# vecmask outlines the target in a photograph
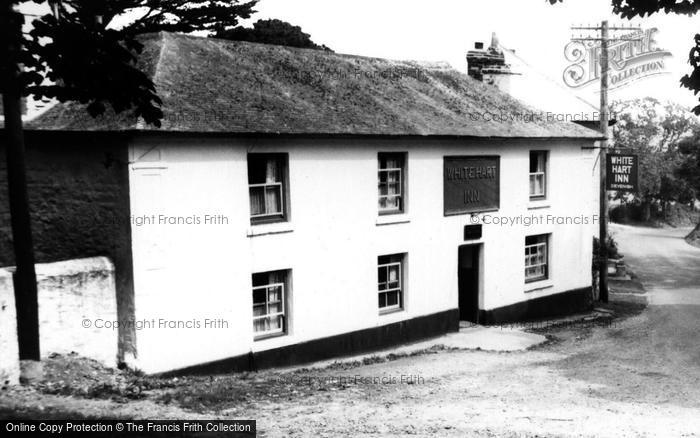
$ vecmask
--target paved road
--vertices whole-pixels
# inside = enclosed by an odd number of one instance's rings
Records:
[[[666,305],[686,305],[673,310],[694,313],[697,309],[686,306],[700,305],[700,249],[688,245],[683,238],[689,233],[691,229],[659,229],[612,225],[611,230],[613,236],[618,242],[628,264],[636,271],[650,294],[650,303],[657,306]],[[679,322],[677,318],[669,322],[675,326]],[[700,314],[696,314],[696,320],[700,322]]]
[[[610,400],[622,400],[648,403],[656,408],[670,406],[696,409],[700,408],[700,249],[688,245],[683,238],[691,229],[660,229],[612,225],[611,230],[628,265],[637,274],[647,290],[650,305],[642,314],[625,322],[620,330],[607,330],[599,332],[580,348],[566,349],[571,354],[562,367],[572,377],[602,383],[609,388],[600,394]],[[589,365],[588,370],[572,365],[578,360]],[[700,423],[692,431],[700,436]]]
[[[619,243],[620,249],[633,271],[637,273],[648,292],[650,305],[639,322],[650,326],[646,329],[637,327],[648,336],[640,339],[632,357],[657,368],[659,373],[678,379],[693,382],[697,385],[692,395],[679,401],[698,406],[700,402],[700,362],[700,249],[688,245],[683,238],[691,230],[687,229],[657,229],[617,226],[612,229]]]

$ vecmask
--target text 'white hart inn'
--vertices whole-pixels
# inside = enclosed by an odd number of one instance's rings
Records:
[[[125,190],[111,213],[125,225],[104,238],[113,239],[119,319],[135,322],[119,327],[119,360],[150,373],[189,369],[206,363],[211,369],[236,370],[322,359],[458,330],[460,320],[491,323],[563,314],[590,306],[592,238],[596,225],[590,221],[597,189],[593,183],[594,149],[599,133],[577,125],[521,116],[534,111],[499,90],[444,65],[383,60],[317,51],[161,33],[147,37],[140,62],[147,68],[163,101],[164,121],[159,129],[124,114],[91,118],[79,104],[57,105],[29,125],[27,150],[40,149],[57,164],[68,159],[80,162],[81,182],[88,186],[107,171],[115,173],[114,191]]]

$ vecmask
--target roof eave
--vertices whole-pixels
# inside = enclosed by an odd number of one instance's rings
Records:
[[[214,138],[223,137],[305,137],[326,138],[330,137],[345,138],[424,138],[447,139],[514,140],[566,140],[601,141],[607,138],[601,135],[574,135],[570,136],[562,135],[529,136],[519,135],[506,136],[498,135],[454,134],[382,133],[351,133],[325,132],[278,132],[236,131],[187,131],[144,129],[98,130],[74,130],[68,129],[58,130],[27,128],[25,133],[77,135],[85,134],[90,135],[123,135],[130,136],[145,135],[150,136],[155,135],[197,137],[210,137]]]

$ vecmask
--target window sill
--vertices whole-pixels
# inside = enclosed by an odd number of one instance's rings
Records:
[[[392,308],[394,309],[382,310],[380,308],[379,315],[381,316],[388,315],[396,313],[402,312],[405,310],[402,308]]]
[[[541,290],[548,289],[553,287],[553,283],[551,279],[547,279],[541,280],[525,284],[525,292],[533,292]]]
[[[545,199],[531,199],[528,204],[528,210],[542,209],[551,207],[551,204],[549,200]]]
[[[290,233],[294,231],[294,227],[292,223],[288,222],[278,222],[274,223],[254,225],[247,229],[247,237],[252,237],[268,235],[277,234]]]
[[[381,215],[377,217],[376,221],[376,225],[379,226],[387,225],[398,224],[410,223],[410,217],[406,214],[391,214],[389,215]]]
[[[161,161],[136,161],[130,163],[133,170],[139,170],[160,169],[164,170],[168,168],[168,163]]]
[[[259,335],[254,337],[254,342],[263,341],[269,339],[277,338],[285,336],[287,336],[287,332],[281,332],[279,333],[274,333]]]

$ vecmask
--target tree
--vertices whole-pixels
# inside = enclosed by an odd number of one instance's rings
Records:
[[[1,0],[0,5],[0,90],[2,96],[12,232],[16,263],[15,284],[20,359],[39,363],[40,355],[39,344],[37,295],[27,190],[20,98],[31,94],[36,98],[54,98],[61,102],[74,101],[86,104],[88,112],[93,116],[103,114],[109,105],[115,113],[130,110],[148,123],[158,126],[163,115],[155,86],[147,74],[140,70],[136,61],[143,48],[137,37],[141,34],[160,31],[183,32],[234,28],[240,18],[249,18],[257,1],[219,0],[64,0],[32,1],[50,6],[51,12],[33,20],[31,31],[24,33],[24,16],[14,8],[21,0]],[[124,15],[137,17],[119,28],[112,22]]]
[[[215,33],[213,37],[232,40],[254,42],[268,44],[333,51],[325,45],[318,45],[312,41],[309,34],[304,33],[299,26],[295,26],[287,22],[276,19],[269,20],[260,20],[253,24],[253,28],[238,27],[231,29],[222,29]]]
[[[692,189],[693,193],[696,198],[700,195],[700,128],[696,128],[691,136],[686,138],[679,143],[679,150],[681,157],[681,162],[676,173],[687,182]]]
[[[630,19],[637,17],[643,18],[660,12],[691,16],[696,14],[700,9],[700,1],[692,0],[612,0],[613,13],[623,18]],[[694,35],[694,44],[689,53],[688,59],[692,69],[691,73],[683,76],[680,80],[680,85],[690,90],[697,96],[700,91],[700,34]],[[694,232],[687,237],[690,239],[694,235],[700,234],[700,222]],[[696,105],[692,110],[695,115],[700,115],[700,105]],[[547,0],[552,4],[562,2],[565,0]]]
[[[681,162],[678,168],[677,173],[679,177],[686,181],[693,192],[694,198],[697,199],[700,194],[700,128],[696,128],[691,136],[686,138],[679,143],[679,151],[681,158]],[[691,233],[685,238],[691,243],[700,247],[700,222]]]
[[[162,113],[159,108],[161,102],[149,77],[138,69],[136,60],[143,48],[137,37],[142,34],[163,31],[188,33],[199,30],[231,29],[239,24],[239,20],[249,18],[257,1],[172,0],[51,0],[52,12],[32,21],[32,29],[23,41],[18,61],[24,66],[20,85],[25,96],[31,94],[37,97],[85,103],[90,114],[94,116],[104,113],[108,104],[116,112],[131,110],[150,124],[159,126]],[[120,28],[115,28],[114,22],[130,14],[138,17]],[[34,0],[38,4],[44,1]]]
[[[630,19],[637,17],[643,18],[660,12],[691,16],[696,14],[700,9],[700,2],[695,0],[611,0],[613,13],[620,16],[621,18]],[[681,86],[690,90],[696,95],[700,92],[700,34],[696,34],[694,38],[694,47],[691,48],[689,55],[689,61],[693,69],[691,73],[683,76],[680,80]],[[700,115],[700,105],[696,105],[692,110],[696,115]],[[563,3],[565,0],[547,0],[550,4]]]
[[[642,206],[643,214],[642,220],[647,221],[651,218],[651,204],[659,200],[664,210],[670,201],[688,202],[693,195],[687,183],[677,172],[681,159],[679,152],[679,141],[685,136],[690,134],[698,125],[697,119],[682,106],[671,103],[663,104],[654,98],[647,98],[613,102],[612,111],[617,121],[614,130],[614,148],[628,149],[639,155],[640,175],[640,191],[635,196]]]

